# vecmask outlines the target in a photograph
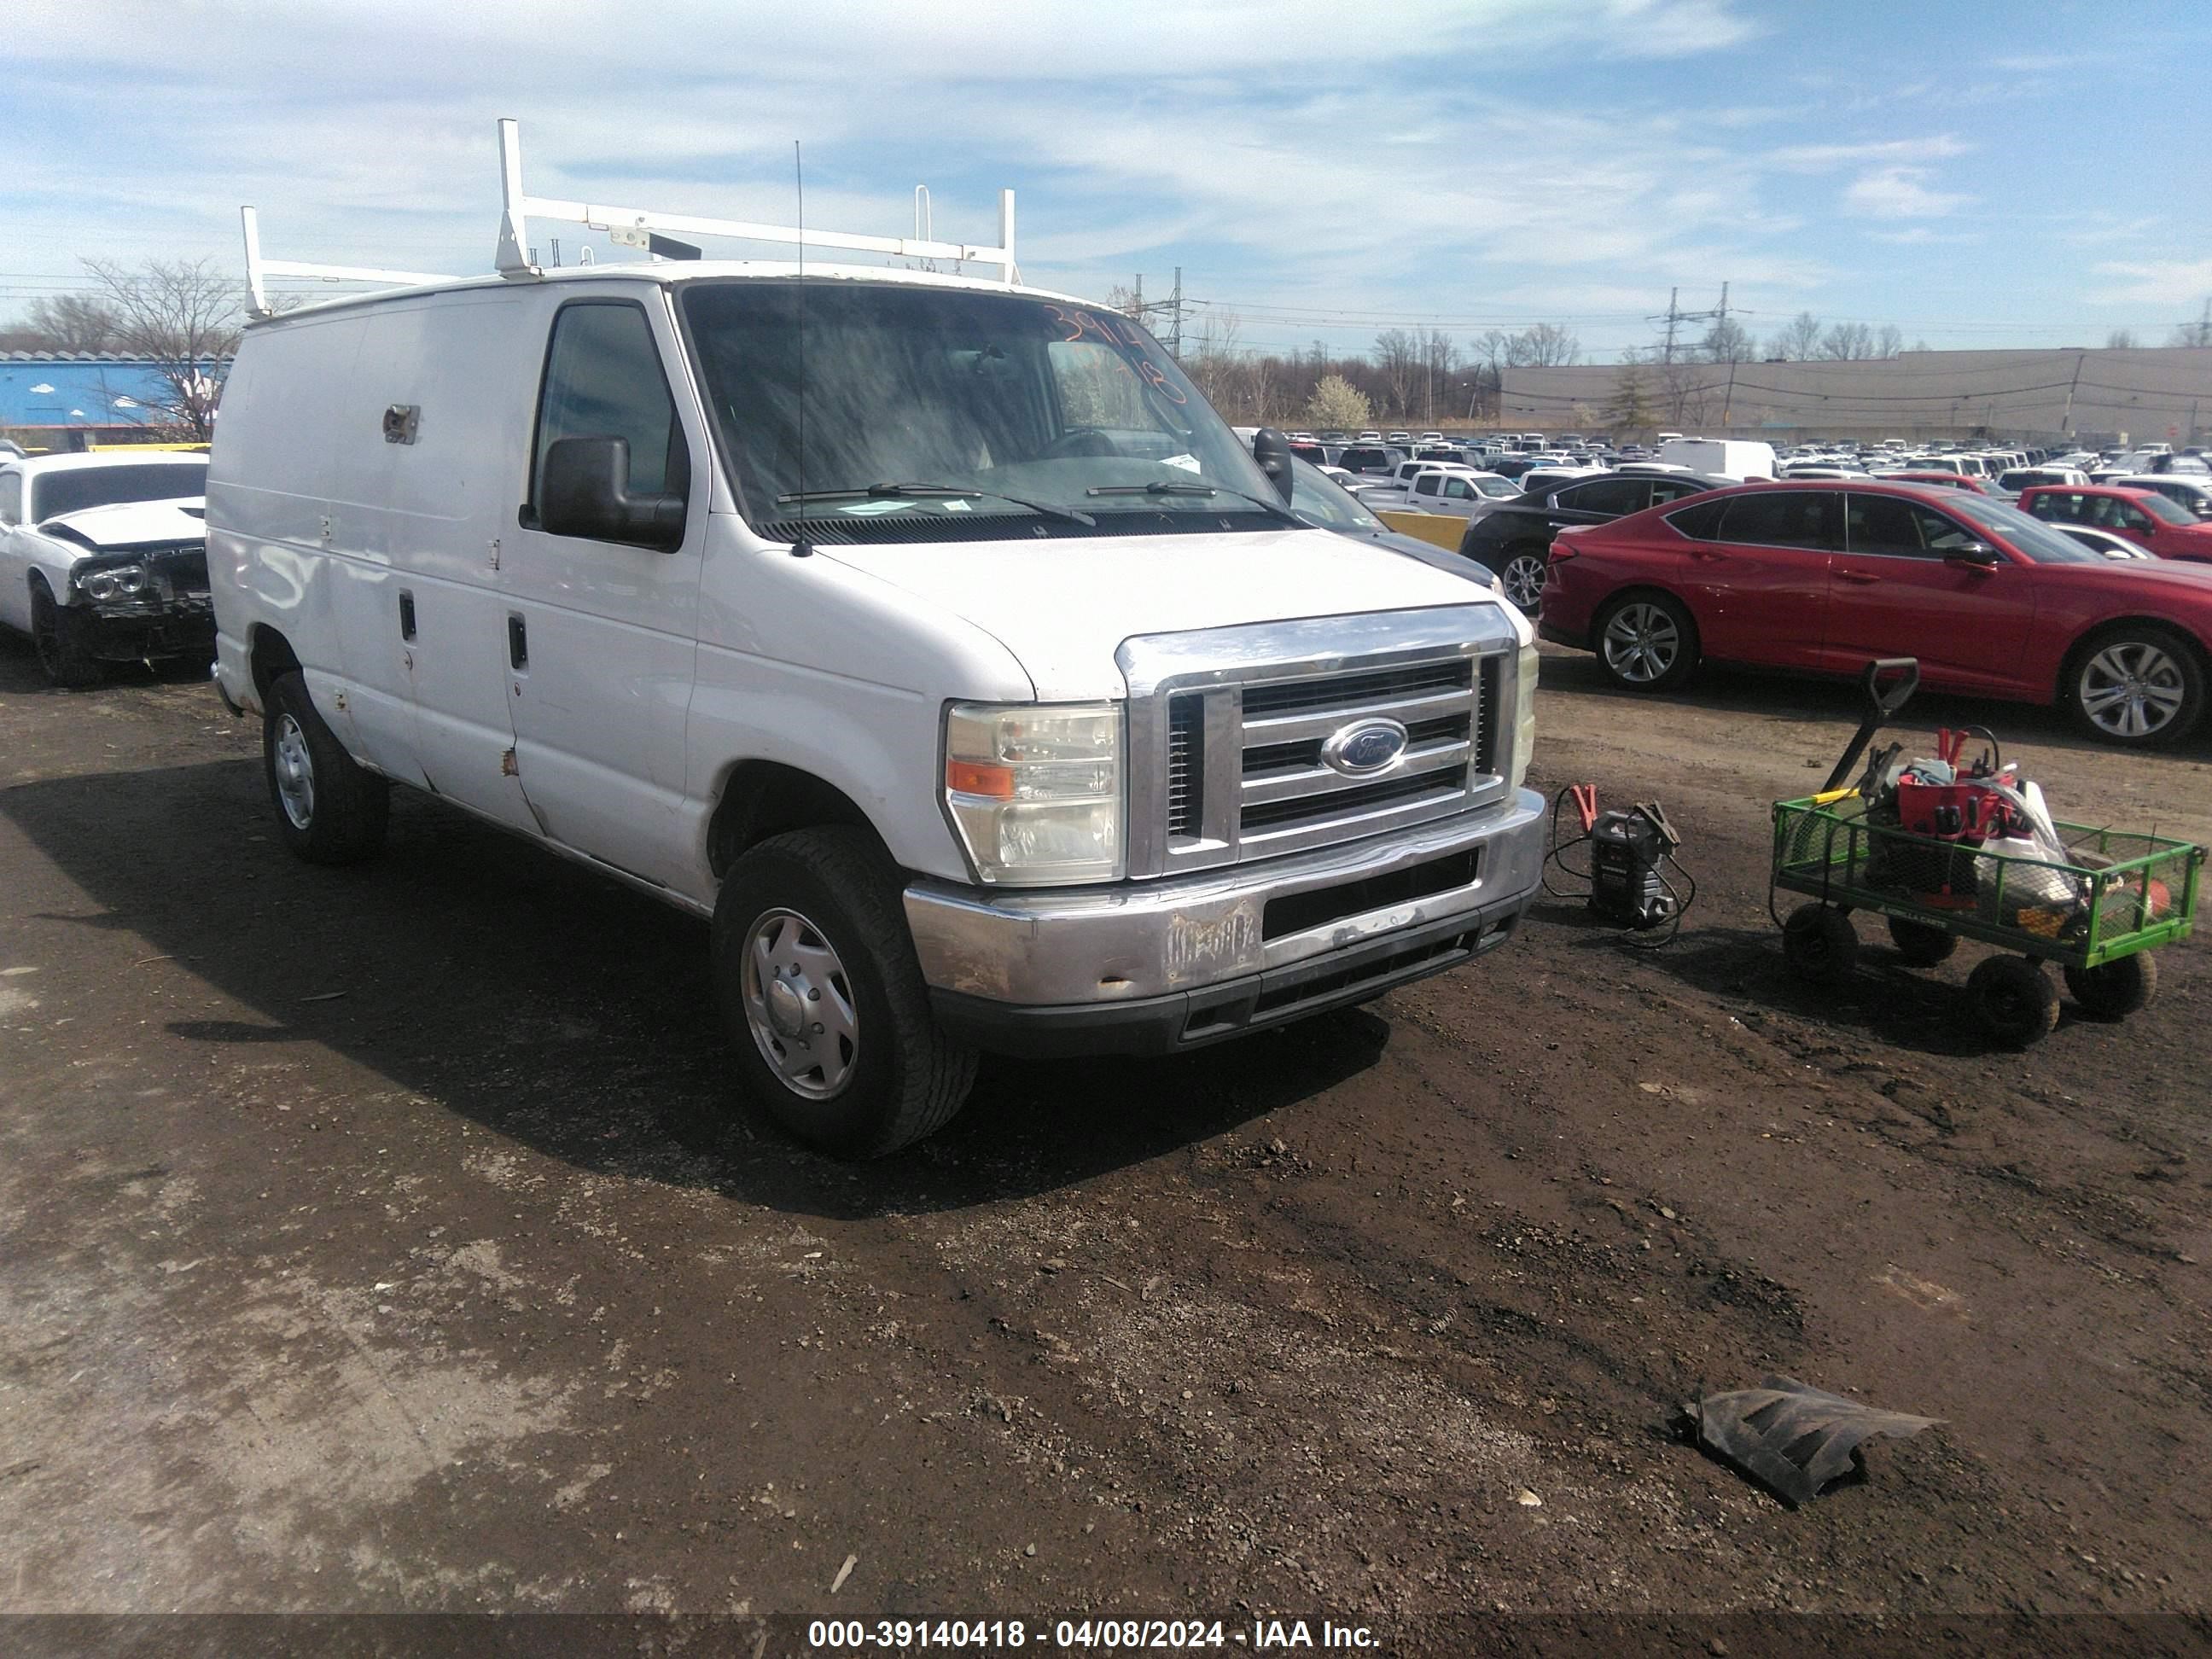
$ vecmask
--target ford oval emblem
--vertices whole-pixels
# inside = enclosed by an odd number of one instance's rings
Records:
[[[1324,763],[1346,776],[1365,776],[1378,773],[1396,763],[1407,745],[1408,733],[1404,725],[1389,719],[1372,719],[1342,727],[1325,740],[1321,752]]]

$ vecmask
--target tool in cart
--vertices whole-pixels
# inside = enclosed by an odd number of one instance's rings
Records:
[[[1657,800],[1601,812],[1595,785],[1571,785],[1554,797],[1552,846],[1547,856],[1544,885],[1555,897],[1582,897],[1594,914],[1634,933],[1666,929],[1658,939],[1623,940],[1638,948],[1657,948],[1678,937],[1683,915],[1696,897],[1697,884],[1674,857],[1682,839]],[[1560,814],[1571,800],[1583,829],[1581,835],[1562,842]],[[1564,889],[1553,885],[1549,868],[1555,864],[1562,874],[1589,884],[1586,889]],[[1576,869],[1563,856],[1587,842],[1591,849],[1588,869]],[[1679,890],[1667,873],[1671,870],[1683,885]]]
[[[1869,709],[1820,793],[1774,804],[1769,909],[1783,929],[1784,958],[1801,979],[1832,987],[1850,979],[1860,949],[1852,913],[1881,915],[1905,963],[1927,969],[1946,961],[1962,937],[1997,947],[1968,977],[1960,1009],[1984,1036],[2006,1047],[2023,1048],[2049,1034],[2058,1020],[2060,998],[2045,965],[2057,966],[2078,1006],[2092,1018],[2121,1020],[2147,1005],[2156,993],[2155,950],[2191,933],[2206,849],[2190,842],[2054,817],[2038,786],[2002,759],[1994,736],[1973,727],[1938,733],[1936,757],[1906,759],[1902,744],[1874,753],[1858,785],[1845,785],[1879,729],[1895,717],[1918,684],[1917,664],[1908,659],[1870,662],[1863,679]],[[1783,890],[1809,899],[1783,919],[1773,900]],[[1976,736],[1982,750],[1972,765],[1960,766]]]

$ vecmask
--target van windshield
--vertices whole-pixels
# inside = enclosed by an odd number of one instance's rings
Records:
[[[836,279],[688,283],[682,301],[702,380],[744,513],[763,536],[836,542],[923,541],[1258,529],[1292,523],[1249,453],[1146,330],[1113,311],[1012,294]]]

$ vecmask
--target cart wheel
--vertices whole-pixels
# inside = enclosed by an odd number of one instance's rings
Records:
[[[1856,961],[1859,941],[1850,921],[1844,911],[1818,902],[1802,906],[1790,915],[1784,927],[1784,951],[1786,962],[1799,978],[1817,984],[1838,984],[1849,978]]]
[[[1988,1036],[2007,1047],[2023,1048],[2047,1036],[2056,1026],[2060,1003],[2057,989],[2039,963],[2025,957],[2002,956],[1989,957],[1974,969],[1967,982],[1966,994],[1974,1021]]]
[[[1953,955],[1958,944],[1957,936],[1933,925],[1891,916],[1887,922],[1895,948],[1910,965],[1931,966],[1942,963]]]
[[[2063,971],[2067,988],[2084,1012],[2100,1019],[2118,1020],[2143,1008],[2154,999],[2157,985],[2155,957],[2143,951],[2088,969],[2068,968]]]

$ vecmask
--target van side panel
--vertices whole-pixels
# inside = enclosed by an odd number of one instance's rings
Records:
[[[367,319],[351,313],[247,331],[229,378],[211,452],[207,496],[208,550],[221,672],[234,700],[258,708],[248,664],[252,629],[264,625],[281,631],[315,685],[351,692],[357,672],[348,656],[343,599],[334,590],[325,549],[331,467]],[[357,755],[404,763],[405,743],[379,728],[379,720],[404,726],[404,708],[370,709],[366,736],[355,698],[317,691],[317,708],[338,737]]]

